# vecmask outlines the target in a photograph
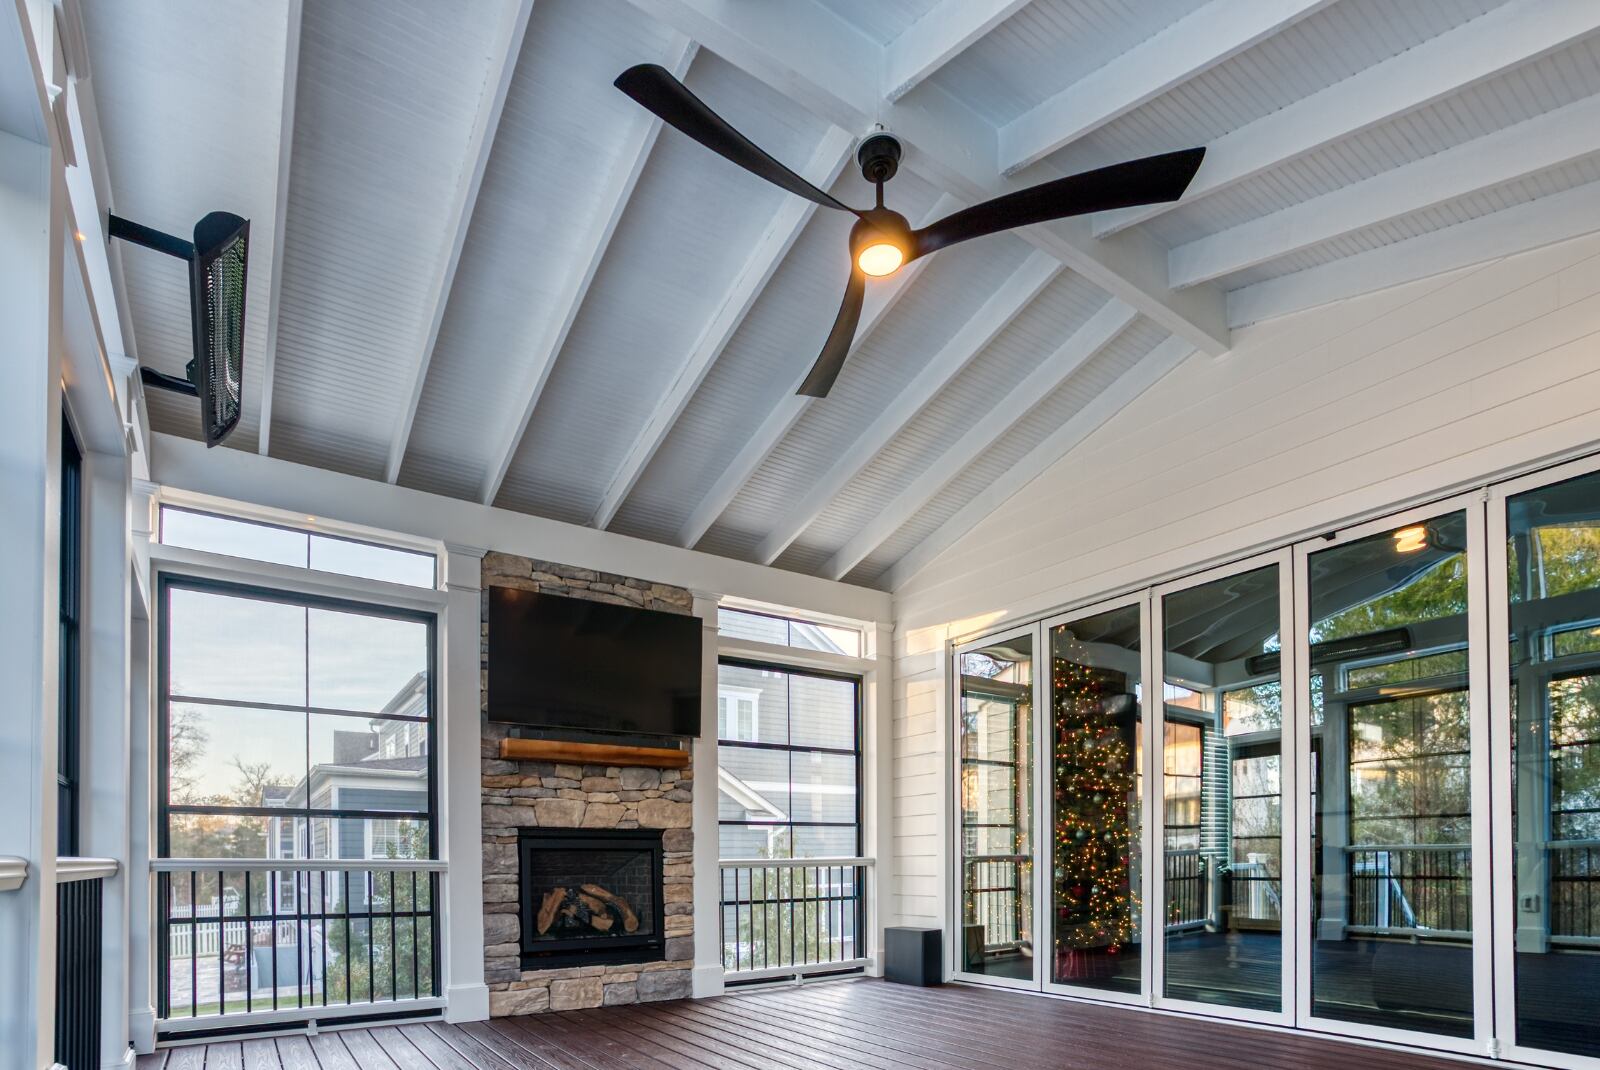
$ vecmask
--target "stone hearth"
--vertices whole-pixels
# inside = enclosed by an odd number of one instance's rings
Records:
[[[689,997],[693,959],[692,771],[500,760],[498,746],[510,729],[482,718],[482,820],[484,865],[485,965],[492,1017]],[[520,954],[518,829],[529,827],[568,829],[663,829],[664,959],[652,962],[523,971]],[[688,614],[693,608],[692,594],[681,588],[491,552],[483,560],[483,650],[487,651],[487,607],[490,586],[502,586]]]

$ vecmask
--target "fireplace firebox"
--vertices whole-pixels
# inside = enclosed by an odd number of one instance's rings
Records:
[[[518,836],[522,969],[531,970],[577,965],[634,963],[664,958],[663,839],[660,830],[578,830],[523,827]]]

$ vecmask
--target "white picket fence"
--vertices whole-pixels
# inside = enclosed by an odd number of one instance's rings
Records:
[[[174,923],[170,929],[168,958],[188,960],[198,954],[202,959],[219,956],[219,937],[225,939],[226,945],[243,949],[247,943],[246,923],[242,920],[225,922],[220,926],[205,921],[203,914],[200,924],[192,927],[184,923]],[[281,921],[276,924],[276,946],[281,947],[292,947],[297,945],[297,923],[293,921]],[[256,922],[257,927],[264,923]]]

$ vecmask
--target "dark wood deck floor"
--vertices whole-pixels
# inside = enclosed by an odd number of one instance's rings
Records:
[[[1235,1026],[1216,1021],[1160,1015],[964,986],[919,989],[863,980],[728,995],[715,999],[542,1015],[455,1026],[438,1022],[171,1048],[140,1059],[139,1070],[587,1070],[640,1067],[646,1070],[853,1070],[857,1068],[939,1070],[1239,1070],[1246,1067],[1293,1067],[1297,1070],[1453,1070],[1463,1064],[1410,1052],[1360,1047],[1327,1038]]]

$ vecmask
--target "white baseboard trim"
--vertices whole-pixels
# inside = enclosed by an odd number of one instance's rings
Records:
[[[155,1052],[156,1036],[156,1015],[153,1007],[131,1007],[129,1014],[129,1032],[133,1050],[138,1054],[149,1054]]]
[[[122,1058],[109,1060],[104,1063],[102,1070],[131,1070],[136,1064],[136,1053],[131,1045],[124,1049]]]
[[[720,965],[695,966],[691,974],[692,994],[693,998],[704,998],[722,995],[725,989],[724,980],[724,968]]]
[[[489,1018],[489,990],[485,983],[480,982],[469,984],[448,986],[446,990],[446,999],[447,1003],[444,1013],[445,1021],[453,1023],[485,1021]]]

